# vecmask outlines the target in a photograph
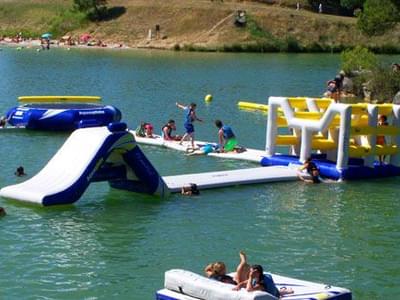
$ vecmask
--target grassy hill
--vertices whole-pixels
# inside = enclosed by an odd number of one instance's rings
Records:
[[[108,0],[110,16],[107,20],[95,23],[86,21],[82,14],[70,11],[72,0],[2,0],[0,4],[0,35],[12,36],[21,31],[25,36],[38,37],[42,33],[50,31],[57,37],[68,34],[76,37],[85,32],[89,32],[95,39],[99,39],[107,43],[121,43],[131,47],[214,51],[337,51],[360,44],[379,52],[400,52],[400,29],[398,28],[380,37],[369,38],[361,34],[356,27],[356,19],[316,13],[308,8],[306,0],[300,1],[302,8],[298,12],[295,8],[297,1],[289,0],[250,1],[218,0]],[[246,10],[247,26],[239,28],[233,24],[237,10]],[[149,28],[154,32],[157,23],[160,27],[160,34],[158,38],[148,39]]]

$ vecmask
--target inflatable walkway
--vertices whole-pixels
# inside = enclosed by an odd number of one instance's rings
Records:
[[[22,201],[40,204],[45,206],[59,204],[69,204],[78,200],[91,182],[102,181],[109,181],[110,187],[137,192],[162,195],[168,191],[164,182],[157,172],[136,144],[134,138],[126,129],[126,123],[113,123],[106,127],[97,127],[80,129],[73,132],[61,148],[40,172],[30,179],[22,183],[5,187],[0,190],[0,196]]]

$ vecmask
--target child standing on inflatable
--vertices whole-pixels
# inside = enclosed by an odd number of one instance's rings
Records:
[[[231,127],[227,125],[223,125],[222,121],[221,120],[217,120],[216,119],[215,124],[218,129],[218,138],[221,152],[227,152],[234,151],[238,143],[235,135]]]
[[[192,148],[195,149],[194,142],[194,129],[193,122],[197,120],[198,121],[203,122],[203,120],[197,117],[195,110],[197,105],[194,103],[189,104],[191,105],[186,106],[176,102],[176,106],[179,108],[184,110],[185,118],[184,126],[186,131],[181,140],[180,142],[181,146],[184,140],[185,141],[188,136],[190,140]]]
[[[378,121],[377,125],[380,126],[388,126],[389,124],[387,120],[387,116],[385,115],[380,115],[378,119]],[[383,146],[386,144],[386,140],[384,135],[380,135],[376,137],[376,144],[379,145]],[[379,162],[381,166],[384,163],[385,157],[384,155],[379,155]]]

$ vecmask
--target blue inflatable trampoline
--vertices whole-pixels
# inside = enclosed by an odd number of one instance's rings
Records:
[[[11,109],[7,112],[7,120],[9,125],[19,127],[24,127],[28,129],[39,130],[64,131],[71,131],[83,127],[105,126],[112,122],[118,122],[121,118],[121,113],[116,107],[109,105],[105,105],[86,103],[34,103],[32,104],[27,104],[15,107]]]

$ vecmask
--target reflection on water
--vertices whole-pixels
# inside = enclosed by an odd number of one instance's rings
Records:
[[[347,287],[353,290],[356,299],[386,299],[400,292],[396,283],[400,278],[395,262],[399,261],[398,230],[400,223],[398,195],[399,178],[359,182],[313,185],[297,182],[266,184],[226,188],[202,192],[198,197],[183,197],[177,194],[164,199],[110,189],[107,183],[92,184],[80,200],[71,206],[42,208],[0,199],[0,205],[6,208],[8,215],[0,220],[0,260],[2,264],[0,275],[1,295],[9,299],[153,299],[155,291],[163,286],[163,271],[173,268],[185,268],[201,273],[205,264],[218,260],[225,261],[231,271],[237,265],[239,250],[245,250],[251,263],[261,263],[269,270],[282,274]],[[216,140],[217,136],[214,120],[221,119],[233,127],[241,145],[262,149],[265,145],[265,114],[237,110],[237,100],[247,100],[267,103],[267,96],[318,96],[323,92],[326,80],[336,74],[339,63],[337,55],[301,54],[240,54],[119,51],[59,51],[37,52],[30,50],[3,49],[0,56],[0,69],[4,75],[0,80],[0,110],[5,111],[16,104],[16,97],[23,95],[98,95],[103,97],[103,102],[120,108],[125,122],[133,129],[141,121],[151,121],[158,133],[168,118],[176,119],[179,134],[183,129],[183,114],[174,106],[175,102],[198,102],[198,115],[206,121],[195,124],[196,136],[203,140]],[[37,173],[63,144],[69,134],[4,130],[0,133],[2,157],[1,187],[20,181],[13,175],[17,166],[23,165],[29,177]],[[162,175],[167,175],[255,167],[251,163],[205,157],[188,157],[172,150],[143,146],[143,151]],[[213,94],[213,101],[207,105],[203,100],[206,94]]]

